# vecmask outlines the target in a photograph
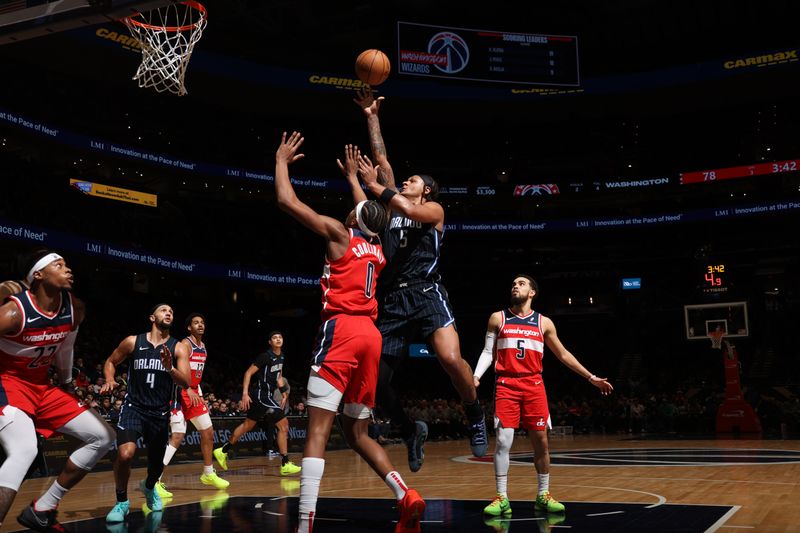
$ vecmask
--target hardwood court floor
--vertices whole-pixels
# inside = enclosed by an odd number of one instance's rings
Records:
[[[619,436],[596,437],[568,436],[551,439],[551,493],[567,505],[567,513],[585,503],[628,504],[650,507],[667,504],[731,506],[708,530],[732,531],[800,531],[800,440],[635,440]],[[494,494],[494,478],[491,460],[477,461],[470,459],[467,441],[427,443],[424,468],[416,474],[408,473],[404,445],[387,446],[391,458],[409,485],[417,488],[426,499],[490,501]],[[391,498],[386,486],[352,451],[329,452],[320,494],[320,498]],[[280,460],[258,457],[229,460],[229,470],[221,474],[232,483],[227,492],[232,496],[298,496],[300,477],[280,477]],[[59,519],[66,523],[105,515],[115,501],[112,472],[98,472],[89,474],[61,503]],[[509,476],[509,495],[515,510],[530,505],[536,494],[536,480],[527,437],[516,437]],[[166,507],[197,502],[217,492],[199,483],[200,464],[170,464],[163,478],[175,496]],[[15,519],[20,510],[49,486],[53,478],[26,480],[0,532],[20,530]],[[144,474],[143,468],[133,471],[128,491],[133,510],[141,507],[144,498],[135,488]],[[603,529],[582,525],[573,531]],[[619,509],[593,515],[623,513]],[[571,528],[569,520],[557,528]],[[513,533],[528,530],[517,525]],[[298,465],[301,457],[293,456]]]

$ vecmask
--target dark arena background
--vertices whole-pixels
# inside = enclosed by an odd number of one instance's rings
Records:
[[[149,308],[163,300],[174,306],[177,324],[195,310],[206,315],[209,357],[202,384],[221,444],[241,419],[242,376],[273,330],[283,331],[290,393],[290,453],[299,465],[306,433],[305,388],[319,317],[324,242],[277,208],[274,185],[275,153],[283,131],[302,131],[305,158],[289,167],[298,196],[318,211],[342,220],[354,205],[336,162],[349,142],[369,151],[366,120],[352,100],[361,84],[352,65],[360,52],[374,47],[388,54],[392,74],[380,87],[382,133],[398,182],[422,172],[439,180],[446,227],[439,268],[453,307],[463,355],[473,368],[482,349],[489,314],[507,305],[513,276],[529,273],[541,286],[534,307],[556,323],[559,338],[584,366],[615,385],[607,398],[545,351],[544,371],[551,415],[551,490],[568,508],[562,516],[535,513],[536,478],[530,441],[521,430],[513,448],[509,484],[514,516],[495,520],[481,513],[496,492],[491,457],[471,457],[456,391],[423,338],[417,339],[395,379],[407,411],[430,426],[424,469],[410,474],[397,427],[377,405],[371,430],[403,475],[428,501],[421,531],[795,531],[800,523],[800,356],[793,330],[800,319],[800,113],[799,4],[778,0],[753,3],[632,1],[571,3],[341,2],[204,0],[209,22],[188,63],[184,96],[139,87],[134,77],[143,49],[118,18],[170,3],[136,0],[69,2],[0,1],[0,277],[24,278],[22,260],[34,250],[48,247],[64,255],[75,275],[74,292],[88,307],[75,348],[75,377],[82,376],[81,398],[113,422],[119,414],[115,399],[95,392],[100,366],[125,336],[147,331]],[[300,477],[279,475],[280,462],[266,454],[266,428],[250,434],[221,476],[232,483],[225,493],[200,484],[199,438],[192,428],[163,480],[174,494],[162,513],[142,513],[143,496],[132,488],[145,476],[142,459],[131,474],[131,518],[107,531],[295,531]],[[337,425],[329,449],[314,531],[393,531],[396,514],[391,493],[344,441]],[[111,452],[61,503],[59,518],[69,532],[106,531],[105,515],[115,502]],[[51,484],[74,445],[58,436],[40,443],[40,453],[0,530],[17,531],[16,515]],[[478,392],[492,424],[493,394],[490,370]],[[709,335],[718,325],[727,335],[714,350]]]

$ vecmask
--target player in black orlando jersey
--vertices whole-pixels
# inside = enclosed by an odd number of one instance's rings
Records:
[[[409,468],[417,472],[422,465],[424,456],[422,447],[427,436],[427,425],[421,421],[412,422],[400,405],[390,383],[393,373],[407,351],[409,341],[417,337],[424,338],[432,347],[440,363],[449,376],[463,403],[470,426],[472,454],[484,456],[488,448],[484,413],[478,401],[470,366],[461,356],[459,340],[447,292],[440,282],[438,270],[444,227],[445,214],[442,205],[436,201],[439,186],[431,176],[417,174],[406,179],[398,191],[381,133],[378,113],[383,97],[376,99],[368,87],[360,91],[355,101],[366,115],[373,157],[378,167],[377,180],[369,177],[375,174],[362,173],[366,187],[384,203],[391,212],[390,220],[382,237],[383,249],[388,263],[379,280],[379,294],[383,295],[377,325],[383,337],[382,356],[378,388],[378,402],[388,411],[392,419],[400,422],[402,435],[408,447]]]
[[[169,436],[169,424],[171,408],[176,398],[176,384],[185,388],[191,385],[189,358],[190,352],[185,344],[170,336],[170,329],[174,316],[172,308],[167,303],[154,306],[150,314],[151,329],[148,333],[126,337],[105,362],[104,371],[106,381],[101,390],[101,395],[112,391],[119,385],[115,380],[116,366],[128,359],[128,387],[117,425],[117,443],[118,453],[114,463],[114,472],[117,502],[105,519],[110,523],[120,523],[126,520],[130,506],[127,494],[127,486],[132,462],[137,446],[137,440],[142,437],[148,456],[147,477],[140,484],[150,511],[160,512],[164,507],[155,486],[163,470],[163,458]]]

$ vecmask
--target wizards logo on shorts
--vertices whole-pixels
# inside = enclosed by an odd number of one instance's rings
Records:
[[[461,71],[468,65],[470,53],[468,45],[460,36],[452,32],[446,31],[435,34],[428,43],[428,52],[430,53],[447,57],[447,62],[443,65],[433,62],[433,66],[440,71],[447,74],[453,74]]]

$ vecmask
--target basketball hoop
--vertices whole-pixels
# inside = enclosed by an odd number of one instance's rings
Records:
[[[722,340],[725,335],[725,331],[713,331],[708,333],[708,337],[711,339],[712,349],[722,349]]]
[[[158,92],[168,91],[181,96],[187,93],[184,83],[185,74],[194,46],[201,37],[207,22],[207,11],[203,5],[193,0],[185,0],[143,13],[137,13],[121,20],[128,26],[132,36],[141,43],[142,61],[133,79],[138,81],[141,88],[153,88]]]

